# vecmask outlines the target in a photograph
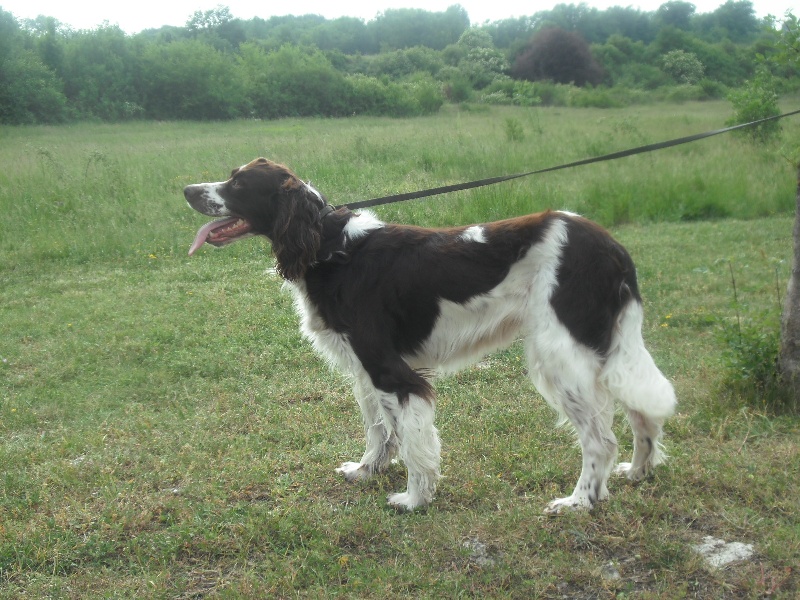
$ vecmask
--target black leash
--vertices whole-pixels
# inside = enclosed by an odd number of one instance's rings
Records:
[[[581,160],[561,165],[518,174],[488,178],[464,183],[450,185],[413,192],[398,194],[340,205],[336,207],[354,209],[370,207],[420,198],[481,187],[528,176],[630,156],[680,145],[739,129],[790,116],[800,113],[799,109],[794,111],[780,115],[769,117],[746,123],[666,141],[646,145],[591,158]]]

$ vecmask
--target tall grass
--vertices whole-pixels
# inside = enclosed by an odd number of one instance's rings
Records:
[[[516,108],[497,107],[472,113],[449,109],[436,116],[409,120],[380,119],[251,121],[234,123],[89,125],[54,128],[3,128],[0,149],[0,206],[6,218],[0,248],[11,263],[25,263],[46,257],[79,261],[141,253],[177,252],[200,217],[184,210],[180,189],[189,182],[224,179],[232,168],[261,155],[284,162],[337,203],[545,167],[721,126],[726,114],[722,104],[710,103],[668,108],[654,107],[620,110]],[[786,212],[792,208],[792,180],[778,155],[731,138],[720,137],[665,151],[525,179],[488,188],[378,209],[386,218],[431,225],[486,221],[549,208],[567,208],[609,225],[631,222],[677,221],[727,217],[752,218]],[[800,119],[784,123],[788,139],[800,130]],[[515,123],[519,140],[509,139],[505,125],[510,117]]]

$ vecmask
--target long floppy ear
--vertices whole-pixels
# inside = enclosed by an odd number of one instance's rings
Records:
[[[307,270],[315,261],[321,242],[320,208],[314,201],[303,184],[294,177],[290,177],[283,184],[281,188],[280,208],[275,221],[272,238],[272,248],[277,260],[277,270],[282,277],[290,281],[296,280],[304,276]]]

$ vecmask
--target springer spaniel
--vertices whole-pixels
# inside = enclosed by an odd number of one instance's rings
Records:
[[[270,239],[278,270],[293,291],[303,333],[332,364],[352,376],[355,396],[363,415],[367,449],[358,462],[344,462],[337,470],[349,481],[363,480],[384,470],[398,454],[408,470],[407,491],[388,496],[389,504],[409,511],[432,502],[440,472],[440,440],[434,423],[435,393],[430,379],[435,372],[454,371],[513,341],[518,335],[524,337],[530,378],[551,407],[576,429],[583,455],[582,471],[572,495],[549,502],[545,512],[556,513],[566,509],[588,509],[608,497],[607,481],[612,471],[636,482],[665,459],[660,443],[663,422],[677,406],[673,387],[655,365],[641,338],[642,306],[633,262],[624,248],[599,226],[574,214],[550,211],[486,224],[440,229],[382,223],[371,212],[332,207],[319,192],[282,166],[261,157],[233,171],[228,181],[188,185],[183,192],[190,206],[204,215],[224,218],[205,225],[198,232],[189,254],[207,242],[218,247],[254,234]],[[615,465],[617,442],[611,427],[616,400],[622,404],[634,432],[633,462]]]

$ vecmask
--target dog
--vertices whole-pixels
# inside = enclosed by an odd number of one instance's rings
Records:
[[[261,157],[233,171],[226,181],[188,185],[183,193],[191,208],[210,217],[223,217],[201,227],[190,249],[190,256],[206,242],[219,247],[255,234],[270,239],[277,270],[293,292],[303,334],[331,364],[352,377],[355,397],[362,412],[367,449],[358,462],[344,462],[337,470],[348,481],[364,480],[385,470],[397,456],[407,467],[407,491],[390,495],[387,502],[401,510],[412,510],[432,502],[440,474],[440,439],[434,423],[435,393],[431,381],[436,373],[453,372],[514,341],[519,335],[524,339],[529,377],[549,405],[575,428],[582,451],[582,471],[572,494],[548,503],[545,513],[590,509],[608,497],[607,481],[613,472],[638,482],[665,459],[661,443],[663,423],[677,407],[674,388],[654,363],[642,340],[643,309],[634,264],[626,250],[598,225],[571,212],[549,211],[485,224],[439,229],[383,223],[371,212],[332,207],[320,192],[282,165]],[[611,427],[617,400],[625,411],[633,432],[634,448],[631,462],[615,465],[618,444]]]

